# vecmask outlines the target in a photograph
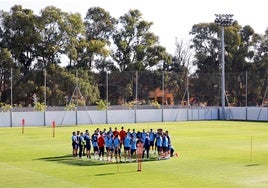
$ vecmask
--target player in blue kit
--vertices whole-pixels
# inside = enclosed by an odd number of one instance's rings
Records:
[[[166,134],[164,132],[163,134],[162,149],[163,151],[162,158],[166,159],[164,158],[168,157],[168,139]]]
[[[131,134],[133,136],[133,140],[134,138],[136,141],[137,137],[137,134],[135,130],[134,128]]]
[[[84,138],[85,142],[86,156],[87,158],[91,158],[90,150],[91,148],[91,142],[90,135],[88,130],[86,130],[85,133]]]
[[[81,132],[79,137],[78,144],[79,153],[79,157],[82,158],[82,154],[84,149],[83,149],[85,144],[84,137],[83,138],[83,133]]]
[[[129,161],[130,159],[130,153],[131,139],[129,136],[126,136],[123,143],[124,145],[124,161],[126,162],[128,156]]]
[[[114,151],[116,162],[120,162],[121,161],[121,157],[120,142],[119,135],[117,134],[113,137],[115,137],[113,141],[114,145]]]
[[[141,134],[142,141],[144,144],[147,134],[145,130],[144,128]]]
[[[154,131],[152,130],[154,129],[150,129],[149,134],[150,143],[150,147],[152,151],[154,150],[155,140],[156,135]]]
[[[77,155],[78,146],[78,142],[75,130],[72,134],[72,143],[73,153],[73,157],[76,157]]]
[[[112,138],[111,137],[107,132],[104,136],[105,143],[105,147],[106,151],[107,161],[109,161],[109,157],[110,153],[109,151],[111,142],[108,141]]]
[[[110,162],[114,161],[113,160],[114,150],[115,149],[114,142],[114,137],[112,133],[109,140],[108,139],[109,150]]]
[[[98,134],[96,130],[95,130],[94,134],[92,136],[92,143],[94,155],[94,159],[98,159],[98,155],[99,151],[98,146]]]
[[[132,132],[131,134],[130,129],[128,129],[126,133],[127,135],[127,136],[131,137]]]
[[[162,140],[163,142],[162,136],[160,132],[158,132],[156,138],[156,143],[158,155],[159,159],[161,159],[162,151]]]
[[[130,154],[131,158],[130,156],[130,162],[132,162],[132,160],[135,153],[136,156],[137,142],[136,138],[134,138],[134,135],[131,135],[130,144],[130,150],[131,148],[130,152],[131,150]]]
[[[142,156],[143,159],[146,151],[146,158],[148,161],[149,157],[149,153],[150,145],[150,141],[149,134],[147,133],[145,138],[143,146],[144,148]]]

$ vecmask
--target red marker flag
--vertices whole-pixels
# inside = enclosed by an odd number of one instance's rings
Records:
[[[55,127],[56,125],[54,120],[52,123],[53,133],[53,137],[55,137]]]

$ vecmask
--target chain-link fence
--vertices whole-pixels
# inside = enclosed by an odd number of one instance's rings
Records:
[[[67,70],[61,67],[46,69],[46,70],[25,71],[20,68],[2,69],[0,73],[0,99],[2,111],[8,110],[11,106],[13,111],[40,111],[44,110],[48,111],[57,110],[72,110],[113,109],[137,109],[160,108],[181,108],[197,106],[221,106],[221,79],[222,77],[220,73],[207,73],[188,75],[181,72],[151,71],[137,72],[133,71],[117,72],[104,72],[96,73],[78,69],[73,69]],[[251,72],[225,73],[225,96],[226,106],[267,106],[268,102],[268,71],[262,72]]]

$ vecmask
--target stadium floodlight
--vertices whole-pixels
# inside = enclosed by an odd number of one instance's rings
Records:
[[[224,56],[225,52],[224,43],[224,27],[229,26],[231,26],[233,22],[233,14],[215,14],[216,17],[215,22],[217,25],[221,26],[221,34],[222,32],[221,39],[221,66],[222,70],[221,79],[222,87],[221,92],[221,96],[222,114],[222,119],[225,119],[225,65]]]

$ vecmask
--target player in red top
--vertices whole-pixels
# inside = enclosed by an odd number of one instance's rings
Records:
[[[121,131],[119,132],[120,140],[120,148],[122,148],[122,145],[126,136],[126,130],[125,132],[124,127],[121,127]]]
[[[104,150],[105,146],[104,148],[105,144],[105,141],[103,135],[102,131],[101,133],[100,131],[100,135],[98,139],[99,154],[99,161],[102,156],[102,160],[104,160]]]
[[[119,130],[118,132],[117,127],[115,127],[115,130],[113,132],[114,137],[117,135],[119,135]]]

